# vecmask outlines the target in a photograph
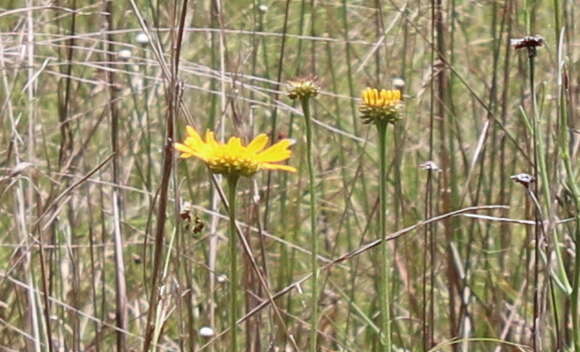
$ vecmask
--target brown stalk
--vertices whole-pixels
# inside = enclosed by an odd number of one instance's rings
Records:
[[[126,351],[126,337],[124,332],[127,328],[128,313],[125,268],[123,256],[123,237],[121,224],[122,212],[122,203],[119,190],[115,185],[112,190],[113,194],[113,232],[114,246],[115,268],[115,289],[116,311],[116,325],[120,330],[117,331],[116,338],[117,351],[122,352]],[[112,166],[112,181],[114,185],[119,184],[119,142],[118,138],[119,128],[119,115],[117,107],[117,93],[115,73],[112,67],[114,60],[113,54],[115,49],[113,36],[114,26],[114,22],[113,1],[108,1],[106,6],[108,31],[107,38],[108,45],[107,50],[107,58],[109,69],[106,73],[109,85],[109,89],[111,126],[111,143],[113,155]]]
[[[441,211],[445,212],[450,210],[452,206],[449,187],[450,187],[450,173],[454,171],[450,167],[450,158],[449,151],[447,147],[446,128],[446,115],[449,97],[448,94],[448,71],[442,67],[437,74],[436,91],[436,116],[438,120],[441,165],[442,173],[440,189],[441,191]],[[447,256],[447,271],[449,303],[450,336],[455,337],[458,333],[459,323],[458,325],[456,308],[457,304],[457,295],[461,288],[460,280],[454,264],[452,256]],[[436,40],[437,60],[441,62],[445,60],[447,47],[446,40],[446,36],[447,30],[444,18],[445,14],[442,0],[435,0],[432,4],[434,13],[434,24],[436,31]],[[451,253],[451,244],[454,238],[454,226],[448,217],[443,222],[448,253]],[[460,345],[454,345],[452,349],[457,350]]]
[[[165,231],[166,214],[168,199],[169,183],[173,166],[174,155],[173,151],[174,131],[175,121],[178,114],[178,110],[180,93],[180,87],[178,83],[179,59],[185,25],[188,1],[185,0],[182,7],[179,26],[176,38],[173,43],[173,51],[174,55],[168,85],[166,88],[166,97],[168,108],[165,121],[166,133],[163,152],[162,178],[159,193],[159,203],[157,211],[157,220],[155,236],[155,244],[153,270],[151,281],[151,291],[147,316],[147,321],[145,329],[145,337],[143,347],[143,351],[149,351],[151,344],[154,330],[153,317],[156,311],[158,300],[158,284],[160,274],[163,252],[163,246]]]
[[[69,39],[67,45],[68,51],[66,52],[68,65],[66,67],[65,78],[65,90],[64,101],[59,106],[60,139],[59,158],[59,168],[63,163],[73,147],[73,135],[68,117],[70,107],[72,75],[72,62],[74,53],[76,26],[76,11],[73,10],[76,8],[76,0],[73,0],[73,8],[69,33]]]
[[[282,33],[282,37],[279,60],[278,63],[278,70],[276,80],[275,93],[273,97],[274,104],[274,108],[272,112],[272,118],[270,138],[272,140],[276,140],[277,119],[278,111],[278,106],[277,102],[279,98],[284,65],[285,51],[287,35],[289,15],[290,0],[286,0],[285,4],[284,19]],[[263,222],[265,228],[267,226],[270,207],[269,208],[271,178],[271,174],[269,171],[267,178],[265,200],[266,205],[263,217]]]

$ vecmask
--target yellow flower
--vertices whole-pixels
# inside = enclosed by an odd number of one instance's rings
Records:
[[[265,134],[260,134],[246,146],[242,145],[240,138],[236,137],[231,137],[228,142],[224,144],[216,141],[214,133],[208,130],[205,136],[205,142],[194,128],[187,126],[187,137],[183,143],[175,143],[174,148],[181,152],[181,158],[195,157],[204,161],[211,171],[217,174],[222,174],[230,176],[251,176],[261,169],[280,170],[294,172],[297,170],[290,166],[279,164],[277,163],[288,159],[292,155],[289,148],[294,142],[289,139],[285,139],[265,149],[269,139]]]
[[[366,88],[362,93],[362,102],[358,110],[363,114],[362,118],[365,123],[384,121],[388,123],[393,123],[400,118],[400,111],[402,107],[401,92],[398,90],[380,90],[372,88]]]

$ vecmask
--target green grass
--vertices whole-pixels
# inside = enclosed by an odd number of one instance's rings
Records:
[[[306,351],[310,346],[313,316],[312,248],[317,251],[318,347],[320,351],[381,351],[381,247],[392,256],[388,262],[392,351],[580,351],[580,255],[580,201],[578,101],[579,32],[574,1],[438,1],[304,0],[112,1],[67,1],[51,7],[40,1],[6,0],[0,4],[0,329],[0,351],[84,351],[139,350],[231,351],[231,302],[238,302],[237,351]],[[171,142],[184,140],[185,125],[214,130],[222,140],[235,134],[247,142],[259,133],[297,139],[289,163],[298,173],[262,172],[238,182],[236,196],[238,229],[248,246],[237,240],[238,255],[231,261],[225,178],[212,178],[200,160],[178,159]],[[404,79],[405,117],[388,131],[386,143],[386,235],[398,234],[384,246],[375,241],[379,217],[379,141],[375,127],[363,124],[357,109],[361,90],[368,86],[391,89],[395,78]],[[318,76],[322,91],[311,103],[314,184],[310,187],[302,108],[287,97],[287,80],[312,74]],[[510,38],[541,34],[546,42],[533,61],[533,81],[527,53],[509,46]],[[537,177],[537,183],[527,189],[509,177],[523,172]],[[235,300],[230,300],[230,266],[237,263],[239,281]],[[152,42],[139,44],[136,37],[146,26]],[[314,226],[310,217],[310,197],[316,200]],[[201,327],[212,327],[214,337],[200,336]],[[440,171],[419,166],[432,160]],[[316,228],[318,248],[313,248],[312,228]]]

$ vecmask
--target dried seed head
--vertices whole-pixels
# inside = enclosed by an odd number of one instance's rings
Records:
[[[136,42],[143,45],[148,43],[149,41],[149,39],[146,33],[141,32],[137,34],[135,38]]]
[[[405,86],[405,81],[401,78],[394,78],[392,82],[394,88],[402,91]]]
[[[543,37],[542,37],[538,35],[534,36],[526,36],[522,38],[517,38],[511,39],[511,44],[515,49],[530,48],[540,47],[544,45],[545,41]]]
[[[213,328],[206,326],[202,327],[201,327],[199,331],[199,335],[203,337],[210,337],[214,336],[215,333]]]
[[[441,169],[435,162],[431,161],[427,161],[419,165],[419,167],[425,170],[428,170],[436,172],[440,172],[442,171]]]
[[[130,50],[126,49],[121,49],[123,50],[118,51],[118,54],[119,58],[126,60],[130,59],[132,57],[132,53]]]
[[[528,36],[520,38],[511,39],[510,43],[516,50],[526,48],[528,52],[529,57],[532,58],[536,56],[537,52],[537,48],[543,46],[545,42],[544,38],[538,35],[533,36]]]
[[[316,76],[306,76],[308,77],[297,78],[288,82],[289,87],[288,90],[288,95],[292,100],[301,99],[308,99],[317,96],[320,90]]]
[[[535,182],[535,178],[531,175],[525,173],[522,173],[511,176],[510,178],[516,182],[517,182],[527,187],[532,183]]]

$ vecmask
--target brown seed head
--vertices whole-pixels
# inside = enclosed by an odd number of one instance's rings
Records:
[[[306,76],[308,77],[297,78],[288,82],[289,87],[288,90],[288,95],[292,100],[301,99],[308,99],[317,96],[320,90],[316,76]]]

